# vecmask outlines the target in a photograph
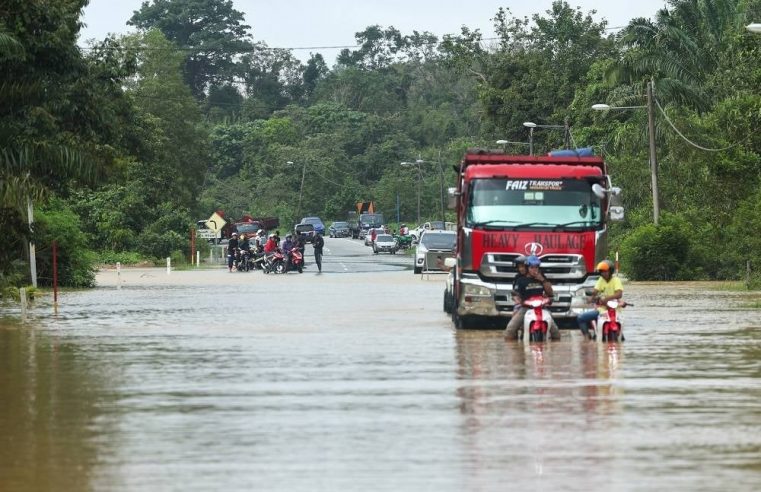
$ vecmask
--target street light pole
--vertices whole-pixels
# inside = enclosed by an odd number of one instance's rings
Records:
[[[659,218],[659,204],[658,181],[657,177],[658,171],[655,137],[654,108],[654,92],[653,81],[649,80],[647,87],[647,102],[650,158],[651,176],[653,203],[653,214],[654,224],[658,226]]]
[[[417,222],[419,226],[421,217],[421,195],[422,177],[421,164],[423,161],[418,158],[415,162],[417,166],[418,175],[417,194]]]
[[[424,162],[420,159],[415,160],[417,161],[411,162],[404,161],[399,164],[404,167],[406,167],[415,164],[417,167],[417,172],[418,176],[417,181],[417,221],[418,225],[420,222],[421,194],[421,189],[420,191],[422,177],[421,173],[420,164]]]
[[[533,132],[534,128],[560,128],[564,129],[564,144],[566,148],[570,148],[569,141],[570,143],[570,129],[569,120],[566,118],[564,125],[548,125],[538,124],[531,122],[524,122],[522,126],[529,128],[529,137],[530,155],[533,156]]]
[[[530,128],[529,129],[529,155],[533,157],[533,131],[536,126],[537,126],[535,123],[531,122],[524,122],[522,126]]]
[[[301,215],[301,210],[303,194],[303,190],[305,178],[306,162],[304,160],[300,189],[298,207],[296,220],[299,220]],[[292,165],[295,163],[291,161],[287,161],[287,165]]]
[[[658,169],[655,136],[655,105],[654,82],[652,79],[648,82],[646,92],[647,104],[644,106],[624,106],[620,107],[610,106],[606,104],[593,104],[592,110],[603,111],[614,109],[618,110],[643,109],[647,109],[648,121],[649,156],[651,175],[651,182],[653,206],[653,220],[655,225],[658,225],[660,212],[658,181]]]
[[[444,224],[445,220],[445,216],[444,193],[444,177],[442,165],[441,160],[441,152],[439,149],[437,163],[439,172],[440,180],[440,200],[441,220]]]
[[[418,175],[417,196],[417,222],[420,223],[421,219],[421,197],[422,175],[422,170],[421,165],[427,163],[432,163],[432,161],[428,161],[422,160],[420,157],[413,162],[415,163],[406,161],[399,163],[403,166],[408,166],[414,164],[417,166]],[[444,175],[441,160],[441,153],[439,150],[438,158],[436,162],[439,171],[440,191],[440,210],[442,223],[445,219],[445,208],[444,201],[445,197],[444,192]]]

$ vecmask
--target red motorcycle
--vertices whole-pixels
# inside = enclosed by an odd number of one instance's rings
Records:
[[[549,340],[548,333],[552,320],[550,312],[547,307],[550,303],[550,299],[542,296],[533,296],[523,302],[524,306],[527,310],[524,317],[523,332],[522,339],[526,342],[543,342]]]
[[[302,251],[298,248],[292,248],[289,253],[290,261],[290,269],[296,269],[299,273],[303,273],[304,264],[303,255]]]
[[[279,248],[270,255],[265,257],[263,264],[263,273],[267,274],[273,272],[278,274],[285,273],[286,270],[285,257],[282,251]]]
[[[601,342],[620,342],[624,341],[624,337],[622,329],[622,321],[620,313],[617,309],[630,305],[619,299],[611,299],[605,303],[606,311],[601,313],[596,321],[592,321],[592,325],[591,336]],[[599,337],[597,332],[600,327]]]

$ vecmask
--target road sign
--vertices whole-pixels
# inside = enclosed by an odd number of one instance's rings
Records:
[[[215,232],[219,232],[223,228],[226,223],[224,219],[215,212],[211,216],[206,222],[207,227]]]

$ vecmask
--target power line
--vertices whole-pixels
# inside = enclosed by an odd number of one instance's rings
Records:
[[[674,124],[669,118],[665,111],[656,98],[656,103],[661,113],[664,117],[673,130],[686,142],[694,147],[704,151],[711,152],[722,152],[733,148],[739,146],[744,142],[736,143],[724,148],[717,149],[707,148],[700,145],[692,141],[683,134]],[[750,137],[750,136],[745,139],[747,141]]]

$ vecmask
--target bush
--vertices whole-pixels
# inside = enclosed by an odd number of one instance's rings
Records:
[[[157,259],[162,259],[171,256],[173,251],[188,249],[188,239],[173,231],[167,231],[161,234],[150,232],[145,232],[140,235],[138,239],[138,251],[145,256]]]
[[[622,268],[632,280],[692,280],[701,276],[703,263],[698,258],[692,242],[701,240],[692,233],[692,226],[679,215],[664,214],[658,226],[651,223],[638,226],[624,238],[621,244],[622,260]]]
[[[93,287],[95,282],[96,262],[96,256],[89,247],[91,241],[88,235],[82,232],[79,218],[69,207],[59,200],[54,200],[50,205],[40,209],[35,218],[33,239],[36,247],[38,281],[40,285],[52,286],[53,276],[53,268],[52,243],[56,240],[58,247],[58,282],[60,286],[77,287]]]
[[[113,264],[120,263],[123,265],[132,265],[140,263],[146,260],[137,252],[127,252],[105,251],[98,252],[98,264]]]

